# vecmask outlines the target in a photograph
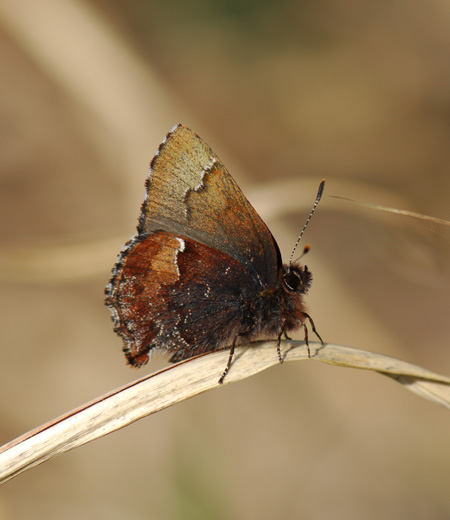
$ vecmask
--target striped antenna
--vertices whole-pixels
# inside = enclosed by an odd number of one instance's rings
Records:
[[[292,261],[296,250],[305,231],[311,219],[320,200],[322,196],[324,189],[326,179],[323,179],[320,184],[314,204],[307,220],[299,236],[291,254],[289,262],[289,266],[292,265]],[[309,248],[303,252],[305,254]]]

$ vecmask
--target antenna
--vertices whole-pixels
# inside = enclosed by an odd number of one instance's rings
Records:
[[[297,240],[290,257],[289,265],[292,265],[292,261],[296,250],[305,231],[311,219],[320,200],[322,196],[324,189],[326,179],[323,179],[320,184],[319,187],[316,198],[311,211],[307,220]],[[305,248],[304,254],[310,249],[307,245],[307,249]]]

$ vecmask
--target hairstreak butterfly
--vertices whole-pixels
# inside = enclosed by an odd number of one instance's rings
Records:
[[[278,246],[271,233],[219,159],[202,139],[181,123],[168,134],[151,163],[136,234],[123,248],[112,271],[112,278],[106,289],[106,303],[111,311],[116,332],[124,339],[124,352],[129,364],[138,367],[148,362],[150,352],[155,349],[169,352],[172,363],[223,348],[230,348],[228,362],[218,383],[223,383],[232,361],[236,345],[262,338],[278,339],[278,359],[282,362],[280,343],[282,336],[300,327],[304,327],[305,341],[308,346],[307,321],[320,340],[312,319],[306,311],[303,299],[311,284],[312,276],[308,268],[293,260],[294,252],[322,195],[325,181],[321,182],[314,206],[296,244],[288,264],[283,264]]]

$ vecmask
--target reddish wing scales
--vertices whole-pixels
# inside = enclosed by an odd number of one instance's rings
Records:
[[[229,344],[223,333],[225,329],[235,336],[240,332],[245,321],[243,315],[245,299],[254,297],[257,287],[253,279],[241,264],[229,256],[190,239],[177,237],[170,232],[158,232],[143,240],[134,242],[132,249],[132,254],[128,254],[121,264],[121,269],[108,301],[117,310],[116,330],[125,340],[124,352],[131,365],[140,366],[148,361],[148,352],[155,348],[168,349],[172,354],[172,360],[179,361],[208,350],[214,350]],[[244,279],[247,284],[241,286]]]

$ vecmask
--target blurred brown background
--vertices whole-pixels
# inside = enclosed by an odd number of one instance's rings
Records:
[[[103,290],[118,251],[135,230],[148,164],[161,140],[174,124],[182,121],[201,135],[216,151],[271,228],[286,259],[305,220],[322,177],[327,177],[325,196],[305,236],[312,248],[306,262],[315,276],[308,305],[323,339],[398,357],[449,376],[450,368],[449,340],[450,228],[379,212],[327,197],[334,194],[450,219],[450,8],[448,2],[407,0],[385,2],[324,0],[314,2],[237,0],[150,1],[0,0],[0,299],[1,444],[109,390],[166,365],[158,356],[140,373],[126,367],[107,309],[103,306]],[[450,519],[450,414],[380,376],[308,362],[279,366],[246,381],[214,391],[167,410],[23,474],[0,489],[0,519],[259,519],[287,518]]]

